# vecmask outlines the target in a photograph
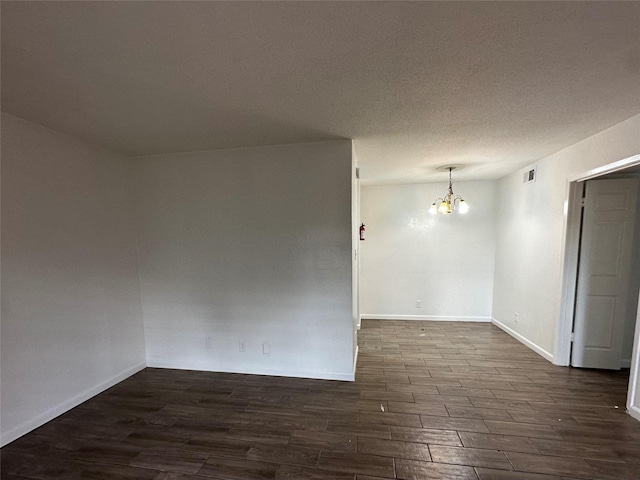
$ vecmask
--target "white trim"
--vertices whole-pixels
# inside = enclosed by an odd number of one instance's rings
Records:
[[[583,181],[610,173],[613,173],[620,170],[635,166],[640,164],[640,153],[615,162],[602,166],[593,169],[585,172],[568,177],[569,182]]]
[[[475,316],[452,316],[430,315],[398,315],[376,314],[361,314],[361,320],[402,320],[435,321],[446,321],[469,322],[491,322],[491,317]]]
[[[272,369],[264,368],[240,369],[232,367],[228,368],[215,367],[211,368],[198,363],[193,364],[181,362],[174,362],[148,361],[147,366],[151,368],[160,368],[184,370],[188,370],[205,371],[223,373],[231,373],[257,375],[274,376],[302,378],[330,380],[351,381],[355,380],[354,372],[348,373],[309,371]]]
[[[640,408],[635,406],[631,406],[627,408],[627,413],[635,419],[639,421],[640,421]]]
[[[0,441],[1,446],[4,446],[77,406],[147,367],[146,361],[119,373],[105,381],[98,384],[86,390],[64,402],[52,408],[32,419],[2,434]]]
[[[560,316],[555,346],[554,364],[560,366],[570,366],[571,336],[573,329],[573,323],[577,282],[578,258],[579,253],[582,213],[581,203],[584,190],[584,183],[567,182],[565,208],[565,219],[563,227],[563,238],[565,239],[561,255],[563,259],[561,304],[560,309]]]
[[[513,330],[509,327],[492,317],[491,322],[493,324],[529,348],[537,353],[548,361],[553,362],[553,355],[549,352],[545,350],[541,347],[527,339],[523,336]]]
[[[627,412],[634,418],[640,421],[640,399],[636,393],[640,387],[639,383],[640,381],[640,300],[637,313],[635,329],[633,349],[630,368],[629,386],[627,396]]]
[[[353,373],[354,379],[355,380],[356,369],[358,356],[359,352],[359,347],[357,344],[354,357],[353,369]]]

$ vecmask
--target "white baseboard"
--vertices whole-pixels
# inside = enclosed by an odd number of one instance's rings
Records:
[[[502,330],[534,351],[547,360],[553,363],[553,355],[539,346],[513,330],[511,328],[500,322],[493,317],[490,322],[495,325]]]
[[[630,368],[631,366],[631,358],[623,358],[621,361],[621,368]]]
[[[398,315],[376,314],[364,314],[360,316],[362,320],[407,320],[430,321],[446,321],[469,322],[491,322],[491,317],[473,316],[452,316],[430,315]]]
[[[257,375],[288,377],[318,379],[329,380],[352,381],[356,380],[353,372],[349,373],[326,372],[312,371],[286,370],[262,368],[261,367],[248,369],[233,367],[228,368],[222,367],[211,367],[198,363],[168,362],[163,362],[148,360],[147,366],[153,368],[161,368],[185,370],[208,371],[222,373],[231,373]]]
[[[142,370],[147,366],[145,361],[119,373],[105,381],[88,389],[39,415],[33,419],[23,423],[8,431],[2,433],[0,440],[0,446],[4,446],[66,412],[111,387]]]
[[[629,406],[627,409],[627,413],[635,419],[639,421],[640,421],[640,408],[636,406]]]

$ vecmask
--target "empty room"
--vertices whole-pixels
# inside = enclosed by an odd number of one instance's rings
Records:
[[[640,1],[547,2],[407,1],[0,1],[1,38],[1,158],[0,477],[4,479],[142,479],[165,480],[252,479],[419,480],[638,480],[640,465]]]

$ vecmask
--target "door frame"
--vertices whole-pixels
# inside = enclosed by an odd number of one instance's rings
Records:
[[[640,399],[637,394],[640,389],[640,385],[638,385],[638,381],[640,365],[640,298],[639,296],[638,311],[636,317],[636,321],[634,339],[631,362],[629,384],[626,407],[629,414],[637,420],[640,421]]]
[[[611,369],[616,370],[629,367],[637,309],[637,304],[631,310],[628,303],[636,301],[640,285],[640,262],[640,222],[635,221],[638,202],[640,173],[625,172],[609,174],[575,184],[576,187],[584,186],[583,192],[580,237],[580,249],[577,274],[577,288],[573,326],[574,339],[571,345],[570,365],[575,367]],[[590,328],[595,323],[601,326],[595,331]],[[615,203],[611,203],[610,195],[617,196]],[[603,264],[601,254],[609,259]],[[616,299],[601,297],[613,294]],[[600,199],[609,199],[601,206]],[[592,309],[600,311],[597,315]]]
[[[570,176],[566,180],[566,189],[564,205],[564,220],[563,233],[564,243],[561,254],[563,259],[562,276],[562,285],[559,323],[556,338],[553,363],[562,366],[570,366],[571,338],[575,308],[575,303],[581,222],[581,200],[585,181],[607,174],[619,171],[633,166],[640,165],[640,154]],[[640,410],[633,413],[630,407],[635,404],[635,395],[636,379],[640,361],[640,307],[639,303],[636,319],[635,338],[631,363],[629,389],[627,397],[627,407],[632,416],[640,420]]]

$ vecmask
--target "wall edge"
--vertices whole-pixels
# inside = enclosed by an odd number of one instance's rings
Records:
[[[549,352],[544,349],[513,330],[509,327],[494,318],[491,318],[491,323],[499,328],[544,358],[553,364],[553,355]]]
[[[34,418],[15,427],[7,432],[3,432],[0,439],[0,446],[4,447],[6,445],[59,416],[122,381],[147,367],[146,362],[142,362],[134,366],[126,369],[106,380],[86,390],[66,401],[48,410]]]

